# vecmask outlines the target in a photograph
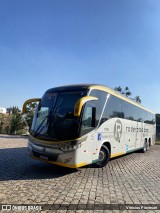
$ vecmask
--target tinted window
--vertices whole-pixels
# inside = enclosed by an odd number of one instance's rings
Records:
[[[148,123],[149,124],[153,124],[155,121],[155,115],[140,108],[132,104],[121,99],[110,94],[102,117],[101,122],[102,123],[109,119],[116,117],[118,118],[122,118],[135,121]]]
[[[96,126],[98,125],[100,118],[102,114],[103,110],[106,100],[108,93],[104,92],[105,91],[96,90],[92,90],[90,94],[90,96],[93,96],[98,98],[98,101],[95,101],[96,113]]]
[[[102,123],[106,120],[116,117],[120,118],[124,118],[124,110],[123,101],[120,99],[111,95],[109,95],[106,106],[105,105],[105,109],[102,117],[101,123]]]
[[[95,123],[93,126],[93,115],[94,117],[93,113],[95,109],[93,106],[94,104],[93,102],[95,101],[90,101],[92,102],[87,102],[84,109],[83,114],[82,121],[81,130],[81,134],[80,134],[81,136],[87,134],[87,133],[92,131],[95,127]]]
[[[155,124],[155,115],[149,112],[146,112],[146,116],[145,123],[151,124]]]

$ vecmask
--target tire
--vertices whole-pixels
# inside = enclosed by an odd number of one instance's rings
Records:
[[[149,142],[147,142],[147,152],[149,148]]]
[[[100,149],[98,162],[94,165],[97,165],[95,166],[101,168],[107,165],[108,162],[110,158],[110,153],[108,148],[104,145],[102,145],[101,149]]]
[[[147,150],[147,142],[145,140],[142,150],[142,151],[144,154]]]

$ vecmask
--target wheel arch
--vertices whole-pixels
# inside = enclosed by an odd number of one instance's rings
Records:
[[[98,160],[95,164],[95,166],[101,168],[107,165],[108,161],[110,160],[111,152],[111,146],[110,142],[106,141],[102,141],[101,145],[99,147]]]
[[[111,155],[111,145],[109,141],[103,141],[100,148],[104,145],[105,146],[109,149],[110,157]]]

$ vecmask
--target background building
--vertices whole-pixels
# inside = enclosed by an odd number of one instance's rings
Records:
[[[7,111],[6,108],[2,107],[0,107],[0,113],[2,114],[6,114]]]

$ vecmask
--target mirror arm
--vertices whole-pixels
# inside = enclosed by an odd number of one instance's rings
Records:
[[[25,113],[26,111],[26,107],[29,103],[36,102],[40,102],[42,100],[39,98],[32,98],[34,99],[29,99],[24,102],[22,110],[22,113]]]
[[[98,98],[96,97],[90,96],[87,96],[83,97],[76,102],[74,110],[74,116],[80,116],[81,112],[83,106],[86,102],[94,100],[98,100]]]

